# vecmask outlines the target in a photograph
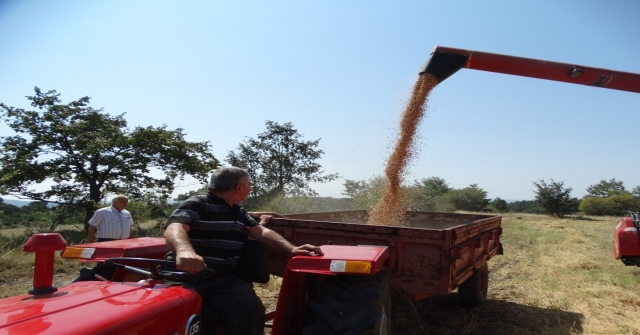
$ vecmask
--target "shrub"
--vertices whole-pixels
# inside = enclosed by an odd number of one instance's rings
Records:
[[[624,193],[606,197],[587,197],[582,200],[580,204],[580,210],[582,211],[587,215],[610,215],[614,216],[619,215],[623,215],[628,211],[636,211],[640,210],[640,200],[629,193]]]

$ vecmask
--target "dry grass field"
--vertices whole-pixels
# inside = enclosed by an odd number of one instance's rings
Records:
[[[393,304],[393,335],[428,334],[444,335],[485,334],[489,335],[536,334],[550,335],[573,334],[640,334],[640,267],[627,267],[614,259],[612,249],[613,229],[619,218],[611,217],[569,217],[561,219],[541,215],[505,214],[503,218],[503,234],[501,238],[504,248],[504,255],[494,257],[489,263],[490,275],[489,297],[487,303],[475,308],[461,308],[456,293],[426,299],[411,305],[400,297],[395,298]],[[1,245],[3,252],[0,256],[0,296],[4,297],[25,292],[31,286],[32,256],[22,254],[19,247],[9,251]],[[78,263],[57,259],[55,281],[59,283],[72,279],[78,267]],[[268,309],[275,304],[279,280],[273,280],[270,284],[256,286],[256,290],[263,299]]]

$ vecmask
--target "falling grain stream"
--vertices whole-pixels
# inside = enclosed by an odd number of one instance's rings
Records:
[[[438,83],[437,79],[431,74],[426,73],[419,76],[413,88],[411,96],[406,105],[400,121],[399,131],[394,149],[387,161],[385,172],[387,183],[384,193],[381,199],[371,211],[368,223],[376,225],[401,225],[403,221],[405,212],[402,200],[403,196],[401,186],[406,176],[407,171],[407,167],[414,157],[415,151],[415,137],[416,131],[424,117],[426,104],[429,95],[431,91]]]

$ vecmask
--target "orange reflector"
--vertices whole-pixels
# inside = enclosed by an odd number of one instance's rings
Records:
[[[68,247],[62,252],[61,256],[64,258],[73,258],[88,259],[92,258],[94,254],[96,249],[94,248],[82,248]]]
[[[353,273],[370,274],[372,267],[371,262],[367,261],[356,261],[336,260],[332,260],[330,266],[330,271],[334,272],[349,273]]]

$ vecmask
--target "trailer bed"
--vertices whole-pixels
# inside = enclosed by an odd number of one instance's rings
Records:
[[[389,247],[390,256],[388,269],[391,285],[416,301],[432,295],[447,294],[451,292],[472,275],[474,269],[479,268],[492,257],[502,253],[502,246],[499,240],[501,233],[501,217],[492,215],[427,212],[407,212],[408,219],[405,226],[377,225],[367,225],[368,211],[341,211],[335,212],[292,214],[284,218],[274,218],[266,225],[271,229],[275,230],[295,245],[305,244],[324,245],[330,244],[343,245],[376,245]],[[283,255],[269,251],[269,267],[272,274],[283,276],[286,265],[286,259]]]

